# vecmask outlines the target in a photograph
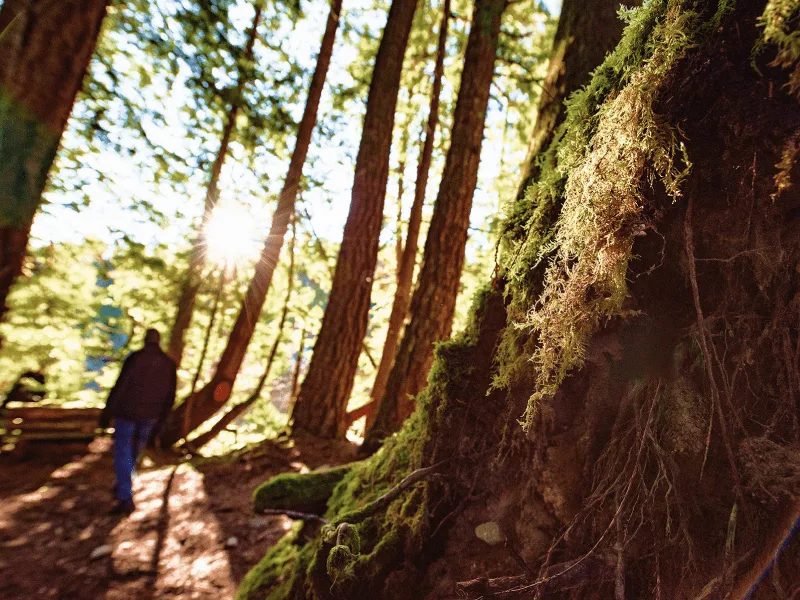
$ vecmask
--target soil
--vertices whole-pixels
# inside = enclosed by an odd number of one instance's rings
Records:
[[[157,598],[225,600],[232,597],[245,574],[293,524],[287,517],[258,516],[251,511],[252,490],[272,475],[286,471],[301,471],[352,460],[355,451],[350,444],[333,446],[322,442],[267,442],[237,458],[186,460],[175,455],[152,453],[145,458],[134,486],[136,511],[126,519],[107,515],[114,502],[111,492],[113,477],[110,439],[97,439],[88,446],[52,447],[20,460],[0,455],[0,598],[7,600],[38,598],[127,600]]]

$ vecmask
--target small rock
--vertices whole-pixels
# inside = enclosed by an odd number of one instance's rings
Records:
[[[111,555],[114,548],[110,545],[102,545],[97,547],[93,550],[89,556],[90,560],[97,560]]]
[[[267,526],[270,522],[266,519],[261,517],[255,517],[250,519],[248,523],[250,527],[260,529]]]
[[[505,542],[506,538],[499,524],[495,521],[490,521],[478,525],[475,529],[475,536],[490,545],[496,545]]]
[[[237,546],[239,542],[239,541],[237,537],[231,537],[226,540],[225,547],[228,548],[232,548]]]

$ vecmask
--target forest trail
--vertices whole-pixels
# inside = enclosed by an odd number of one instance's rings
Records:
[[[21,462],[11,462],[3,457],[0,485],[0,597],[9,600],[36,598],[65,600],[90,599],[128,600],[156,598],[222,600],[232,598],[243,576],[292,525],[286,517],[260,517],[251,511],[252,488],[281,471],[301,471],[346,459],[350,449],[319,446],[299,450],[268,442],[234,460],[206,460],[176,463],[173,457],[156,455],[147,459],[134,485],[137,510],[125,520],[106,514],[113,504],[110,489],[113,479],[109,439],[92,442],[87,451],[43,456]]]

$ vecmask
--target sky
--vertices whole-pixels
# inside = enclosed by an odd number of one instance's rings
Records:
[[[116,237],[112,230],[123,230],[132,238],[147,245],[159,243],[186,243],[191,219],[197,219],[202,209],[205,177],[196,177],[186,193],[177,193],[167,185],[155,185],[131,160],[110,151],[85,157],[85,166],[109,176],[104,182],[94,181],[73,196],[50,192],[47,199],[52,203],[36,217],[32,233],[34,244],[71,241],[76,243],[90,236],[111,241]],[[321,236],[331,241],[340,241],[349,208],[354,156],[360,139],[361,117],[359,113],[331,141],[315,136],[305,170],[306,174],[324,182],[323,187],[310,190],[303,198],[311,216],[313,229]],[[249,210],[254,226],[250,234],[256,241],[268,231],[274,202],[264,202],[264,196],[276,195],[285,172],[287,161],[265,153],[260,159],[259,168],[266,177],[262,180],[246,166],[246,161],[237,159],[234,145],[232,160],[227,161],[220,184],[222,202],[242,202]],[[501,149],[497,128],[502,126],[503,114],[495,109],[488,116],[478,185],[473,204],[472,223],[480,224],[497,211],[498,198],[492,196],[492,183],[499,173]],[[173,85],[163,108],[167,116],[166,128],[145,127],[154,141],[184,155],[191,155],[193,146],[203,141],[185,138],[185,120],[181,107],[187,100],[185,89]],[[307,68],[313,68],[319,43],[310,44],[309,40],[319,40],[325,24],[325,11],[306,9],[307,17],[286,33],[286,49]],[[343,43],[339,34],[322,102],[323,107],[330,104],[331,86],[350,82],[347,67],[357,56],[357,49]],[[344,4],[354,19],[378,32],[385,22],[385,12],[370,10],[371,0],[349,0]],[[136,199],[148,199],[166,216],[162,225],[153,224],[144,213],[135,211]],[[91,198],[91,205],[78,212],[60,205],[79,198],[84,192]],[[245,5],[240,16],[243,30],[251,18],[250,7]],[[435,197],[438,181],[431,180],[428,187],[428,205]],[[556,15],[560,5],[559,0],[543,0],[549,10]],[[69,129],[65,135],[65,144],[81,144]],[[302,102],[294,108],[294,119],[300,120]],[[409,180],[413,180],[414,163],[408,167]],[[216,140],[211,140],[208,150],[215,151]],[[65,180],[74,174],[63,173]]]

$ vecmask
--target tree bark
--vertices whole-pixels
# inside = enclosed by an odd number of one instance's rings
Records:
[[[341,11],[341,0],[332,0],[331,6],[307,100],[287,174],[270,229],[240,311],[214,375],[206,386],[191,396],[173,412],[162,433],[162,444],[172,445],[216,413],[227,400],[243,360],[267,295],[288,227],[295,210],[295,203],[313,130],[316,124],[318,109],[331,58]],[[183,413],[192,402],[192,418],[187,431],[182,431]]]
[[[211,441],[260,399],[262,392],[270,373],[279,348],[283,340],[284,329],[294,288],[295,253],[296,231],[293,223],[293,235],[289,250],[290,259],[287,277],[287,290],[275,339],[272,346],[263,372],[256,386],[246,400],[233,407],[207,432],[186,443],[188,447],[195,451]]]
[[[393,0],[376,59],[367,105],[361,142],[356,164],[350,209],[327,307],[307,375],[300,390],[295,407],[293,429],[326,438],[341,438],[346,432],[346,406],[351,392],[368,322],[372,281],[376,264],[387,182],[394,118],[404,56],[417,4],[417,0]]]
[[[367,428],[371,427],[377,412],[378,405],[385,392],[388,379],[395,357],[400,336],[410,305],[414,269],[416,262],[420,227],[436,132],[439,120],[439,109],[450,9],[450,0],[444,0],[442,11],[427,125],[424,132],[424,139],[417,170],[414,198],[410,214],[405,245],[401,257],[397,285],[380,363],[371,394],[371,404],[367,416]]]
[[[433,356],[434,344],[450,335],[463,264],[473,195],[476,187],[485,120],[498,45],[501,17],[507,5],[506,0],[476,0],[465,56],[463,73],[455,111],[451,142],[427,238],[422,267],[411,305],[411,319],[406,329],[373,424],[366,435],[365,449],[376,448],[385,436],[397,430],[404,419],[413,409],[413,400],[408,400],[423,388]]]
[[[237,118],[242,106],[242,95],[248,82],[241,71],[237,85],[237,92],[225,118],[225,124],[221,134],[218,152],[212,165],[204,203],[204,210],[200,226],[192,245],[188,270],[182,285],[167,351],[179,369],[182,361],[185,343],[185,336],[191,322],[197,297],[201,284],[201,272],[205,263],[205,246],[202,239],[202,232],[218,199],[218,183],[228,152],[229,146],[235,132]],[[252,60],[259,22],[261,18],[262,10],[260,6],[255,6],[255,13],[244,53],[246,60]]]
[[[108,0],[62,0],[55,2],[40,0],[5,0],[0,11],[0,155],[0,320],[5,316],[7,297],[11,286],[21,272],[34,215],[40,205],[48,174],[54,160],[73,105],[91,58],[107,8]]]

